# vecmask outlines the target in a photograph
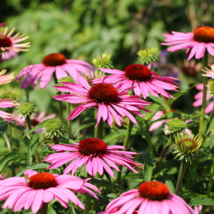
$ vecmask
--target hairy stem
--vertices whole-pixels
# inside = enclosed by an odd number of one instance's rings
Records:
[[[183,178],[185,174],[186,168],[187,170],[188,162],[188,160],[186,163],[184,158],[181,162],[180,170],[179,173],[177,182],[175,194],[176,194],[178,195],[180,191],[182,184]]]
[[[72,132],[71,119],[69,119],[68,121],[67,119],[68,129],[69,139],[72,139]],[[67,112],[68,116],[71,112],[71,108],[70,103],[67,102],[66,104]]]
[[[103,133],[104,123],[102,117],[97,127],[95,127],[95,138],[103,139],[101,138],[103,138]]]
[[[207,89],[207,82],[208,78],[204,76],[203,77],[203,100],[201,109],[201,113],[199,127],[199,134],[200,138],[202,136],[202,132],[204,120],[205,110],[206,105]],[[202,59],[203,69],[208,66],[208,53],[206,50],[204,56]]]
[[[54,136],[53,138],[54,144],[59,144],[59,140],[57,136]]]
[[[47,214],[48,212],[48,203],[43,203],[43,204],[40,210],[40,214]]]
[[[171,145],[172,141],[172,135],[171,133],[168,141],[160,155],[156,163],[156,167],[159,163],[160,165],[160,163],[164,157],[166,153]]]
[[[12,144],[13,146],[12,137],[12,127],[8,122],[8,135],[10,147],[7,148],[11,148],[9,150],[11,153],[13,151]]]
[[[148,146],[149,147],[150,155],[154,160],[155,157],[155,153],[154,148],[152,144],[151,138],[149,130],[149,126],[147,122],[146,123],[146,129],[145,133]]]
[[[213,179],[214,173],[214,148],[212,151],[212,164],[210,172],[210,176],[208,185],[207,194],[208,199],[210,196],[210,191],[211,193]]]
[[[123,145],[125,148],[126,150],[128,147],[128,143],[131,133],[131,129],[132,131],[133,124],[131,120],[129,120],[127,129]],[[120,184],[121,182],[122,168],[122,166],[119,167],[120,171],[118,173],[117,179],[117,183]]]
[[[209,127],[214,115],[214,106],[213,109],[210,115],[206,128],[205,133],[209,134],[207,132]],[[212,102],[214,103],[214,95],[212,98]]]

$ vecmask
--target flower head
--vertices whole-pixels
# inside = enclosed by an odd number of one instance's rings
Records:
[[[21,115],[25,117],[29,116],[34,115],[37,109],[35,107],[33,103],[23,103],[17,107],[17,112]]]
[[[85,209],[81,202],[73,192],[87,193],[91,195],[97,199],[96,194],[92,190],[99,192],[98,188],[76,176],[51,174],[47,172],[42,172],[38,173],[32,170],[28,170],[24,173],[26,177],[13,177],[5,179],[1,181],[0,190],[0,200],[6,200],[3,206],[3,209],[7,208],[12,209],[15,213],[23,208],[27,210],[31,207],[33,213],[37,213],[44,203],[49,203],[55,198],[63,207],[68,208],[68,202],[71,201],[82,209]]]
[[[166,90],[171,90],[175,91],[178,87],[175,82],[175,78],[171,77],[161,77],[155,72],[150,70],[151,66],[151,63],[147,66],[140,64],[134,64],[127,66],[124,71],[122,71],[114,69],[111,69],[99,68],[104,72],[108,73],[113,74],[105,78],[105,82],[108,83],[115,83],[117,82],[123,89],[133,87],[134,93],[139,96],[141,95],[145,98],[149,96],[149,93],[157,97],[160,96],[157,94],[160,94],[164,96],[169,98],[173,98],[173,96],[165,91]],[[98,83],[102,82],[102,79],[92,80],[93,83]]]
[[[70,161],[73,161],[64,169],[64,175],[70,172],[74,175],[78,168],[86,163],[86,170],[89,175],[94,176],[98,173],[102,176],[104,169],[112,177],[114,178],[114,173],[111,168],[111,167],[119,172],[119,169],[116,164],[127,167],[132,171],[138,173],[133,167],[140,169],[139,166],[144,166],[131,160],[133,158],[132,154],[133,155],[139,154],[135,152],[124,151],[122,150],[126,148],[123,146],[113,145],[108,147],[105,142],[100,139],[96,138],[86,138],[78,143],[74,143],[71,145],[62,144],[58,145],[53,145],[50,147],[59,153],[51,154],[43,160],[51,163],[49,169],[53,169],[58,167]]]
[[[203,83],[199,83],[201,84],[196,85],[196,89],[200,90],[200,92],[195,95],[194,98],[196,100],[193,104],[194,107],[198,107],[202,105],[203,93]],[[212,101],[206,106],[205,111],[206,114],[210,113],[213,109],[214,105],[214,102]],[[213,95],[211,95],[209,87],[209,82],[208,84],[207,93],[208,91],[206,99],[207,101],[212,99]],[[206,85],[205,87],[207,87]]]
[[[50,81],[52,76],[53,76],[54,72],[57,80],[61,79],[63,77],[70,76],[73,78],[77,76],[77,73],[81,72],[82,73],[87,75],[88,71],[92,71],[95,69],[89,63],[79,60],[70,59],[66,59],[66,58],[63,54],[59,53],[53,53],[44,57],[41,64],[30,65],[24,68],[18,75],[15,81],[19,81],[19,79],[25,76],[21,84],[21,88],[26,88],[33,83],[33,87],[35,88],[39,80],[40,80],[40,87],[41,89],[45,89]]]
[[[113,68],[112,63],[110,59],[111,58],[111,54],[109,54],[103,53],[102,56],[98,56],[94,58],[93,58],[92,62],[98,69],[99,67],[106,68]]]
[[[45,121],[44,128],[44,134],[46,138],[52,138],[56,136],[56,137],[60,137],[64,131],[64,125],[62,121],[60,119],[54,118],[55,119],[51,119],[46,122]]]
[[[197,28],[196,28],[193,33],[189,32],[188,33],[184,33],[172,31],[172,34],[164,33],[163,35],[166,37],[165,42],[167,43],[162,43],[162,45],[168,45],[173,46],[167,49],[169,51],[174,52],[181,49],[187,49],[186,53],[190,52],[188,59],[189,61],[195,54],[195,58],[198,59],[203,57],[206,49],[211,55],[214,55],[214,28],[207,26],[201,26]]]
[[[152,63],[156,61],[158,61],[159,57],[158,56],[158,49],[154,47],[153,47],[143,50],[138,51],[137,53],[141,58],[142,64],[147,64]]]
[[[55,118],[56,116],[56,114],[52,114],[47,116],[45,116],[45,111],[41,111],[43,112],[40,112],[38,116],[34,115],[31,115],[30,119],[31,121],[31,126],[32,128],[39,124],[45,120]],[[24,117],[21,116],[23,115],[18,115],[20,116],[14,116],[13,118],[16,122],[18,126],[20,126],[27,127],[26,122]],[[37,133],[44,130],[44,128],[41,128],[37,130],[34,132],[38,132]]]
[[[160,182],[156,181],[148,181],[150,182],[145,182],[140,185],[138,189],[131,190],[122,194],[117,198],[111,201],[107,206],[105,212],[107,214],[111,214],[117,209],[119,210],[114,214],[127,213],[132,213],[136,210],[138,214],[150,213],[167,214],[177,214],[179,209],[183,214],[194,214],[193,210],[183,199],[178,196],[174,194],[170,193],[168,187],[164,184]]]
[[[9,74],[3,75],[6,73],[6,69],[3,69],[0,73],[0,85],[3,85],[11,82],[14,78],[14,72],[13,72]]]
[[[185,122],[177,118],[174,118],[172,119],[167,122],[167,126],[166,131],[167,129],[167,134],[176,133],[180,133],[184,131],[185,129]]]
[[[0,92],[0,98],[3,99],[7,99],[15,101],[18,101],[20,98],[21,94],[19,90],[18,88],[18,90],[10,87],[11,88],[7,88],[5,89]]]
[[[4,100],[0,100],[0,108],[8,108],[15,107],[19,105],[19,103],[17,103],[8,99],[2,99]],[[14,122],[12,121],[13,115],[8,113],[1,110],[0,111],[0,117],[9,122]]]
[[[23,51],[27,51],[28,49],[26,48],[30,47],[30,42],[24,43],[20,43],[28,38],[28,36],[23,35],[19,35],[19,33],[18,33],[13,36],[12,35],[15,29],[14,27],[9,33],[8,31],[8,27],[5,27],[3,33],[0,33],[0,50],[2,53],[1,59],[4,60],[10,59],[11,57],[15,57],[17,56],[17,52]]]
[[[198,135],[194,137],[195,136],[190,133],[182,133],[181,135],[179,134],[175,137],[176,149],[174,153],[175,153],[178,155],[175,157],[179,157],[180,161],[181,160],[185,158],[186,161],[193,159],[195,154],[197,154],[199,149],[201,146],[203,142],[203,138],[202,138],[199,136]]]
[[[86,109],[94,107],[98,108],[97,115],[97,125],[100,121],[102,117],[103,121],[107,121],[111,127],[113,122],[112,115],[119,126],[123,120],[120,115],[128,117],[133,123],[137,124],[136,120],[131,113],[133,113],[139,116],[144,116],[138,112],[141,109],[145,111],[149,111],[142,106],[151,105],[145,101],[140,99],[140,97],[136,96],[131,96],[126,92],[131,88],[122,89],[122,85],[118,84],[117,86],[104,82],[90,86],[86,79],[80,75],[78,77],[79,84],[69,83],[63,82],[62,84],[66,86],[54,86],[59,91],[73,93],[71,94],[65,94],[57,96],[53,96],[54,99],[68,102],[73,104],[84,103],[74,109],[71,113],[67,118],[72,120],[78,116],[82,112]]]

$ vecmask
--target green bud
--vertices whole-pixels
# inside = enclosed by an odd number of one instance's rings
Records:
[[[179,132],[179,133],[184,131],[185,127],[185,122],[177,118],[173,118],[175,119],[171,119],[167,124],[167,129],[165,129],[169,132],[166,134],[170,134]]]
[[[10,89],[5,89],[7,90],[3,90],[0,94],[1,99],[8,99],[10,100],[17,101],[19,100],[21,95],[19,91],[15,89],[16,90]]]
[[[20,105],[17,107],[17,112],[23,116],[25,117],[29,116],[29,117],[34,114],[35,114],[36,110],[37,110],[34,105],[33,103],[24,103]]]
[[[99,67],[103,68],[107,68],[111,69],[113,68],[112,63],[110,59],[111,58],[111,54],[109,54],[103,53],[102,56],[98,56],[94,58],[93,58],[92,62],[95,66],[99,68]]]
[[[64,127],[64,126],[63,122],[59,119],[51,119],[47,121],[44,125],[45,130],[43,132],[46,138],[51,138],[51,140],[54,136],[59,137],[63,135]]]
[[[159,58],[158,53],[158,49],[153,47],[143,50],[138,51],[137,54],[138,55],[140,56],[142,61],[141,60],[142,64],[147,64],[152,63],[156,61],[158,61]]]

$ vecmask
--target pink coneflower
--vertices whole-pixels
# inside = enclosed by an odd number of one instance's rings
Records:
[[[85,209],[82,203],[72,191],[83,193],[87,193],[91,195],[97,199],[96,195],[91,189],[99,192],[98,188],[91,184],[80,178],[75,176],[65,175],[61,175],[53,174],[46,172],[37,173],[37,172],[32,170],[28,170],[24,173],[26,177],[14,177],[8,178],[0,182],[0,201],[7,199],[4,204],[2,208],[4,209],[8,207],[9,209],[13,209],[14,212],[16,212],[23,208],[27,210],[31,207],[33,213],[37,213],[44,203],[49,203],[55,198],[63,207],[68,208],[69,199],[71,201],[82,209]]]
[[[7,108],[14,107],[19,105],[19,103],[17,103],[8,99],[2,99],[4,100],[0,100],[0,108]],[[9,122],[14,122],[12,121],[13,115],[8,113],[1,110],[0,111],[0,117]]]
[[[31,116],[31,125],[32,129],[34,127],[45,120],[55,118],[56,116],[56,114],[52,114],[47,116],[45,116],[45,111],[41,111],[43,112],[40,112],[38,116],[32,115]],[[26,121],[24,117],[21,115],[17,116],[14,116],[13,118],[16,122],[18,126],[28,127],[27,126]],[[41,128],[35,131],[36,133],[40,132],[44,130],[45,129]]]
[[[19,33],[18,33],[13,36],[12,35],[15,29],[14,27],[9,33],[8,31],[8,27],[5,27],[3,33],[0,33],[0,50],[2,53],[1,59],[4,60],[12,58],[10,57],[15,57],[17,56],[17,52],[23,51],[27,51],[28,49],[26,48],[30,47],[30,42],[24,43],[20,43],[28,38],[28,36],[23,35],[19,35]]]
[[[155,213],[162,214],[176,214],[180,213],[185,214],[194,214],[193,210],[183,199],[178,196],[174,194],[170,193],[168,187],[164,184],[160,182],[154,181],[150,181],[148,182],[142,183],[138,189],[131,190],[120,195],[120,196],[109,203],[106,208],[105,213],[108,214],[114,213],[115,209],[120,209],[114,214],[130,213],[130,214],[137,210],[138,214],[157,214]]]
[[[57,100],[64,101],[74,104],[80,103],[84,103],[79,106],[71,112],[71,114],[66,118],[71,120],[75,118],[82,112],[86,109],[94,107],[98,108],[97,115],[97,125],[103,117],[103,121],[107,121],[111,127],[113,122],[112,115],[117,123],[120,127],[123,120],[120,115],[128,117],[133,123],[137,124],[136,120],[131,113],[133,113],[139,116],[144,116],[138,112],[140,109],[151,112],[143,107],[151,104],[141,99],[139,96],[131,96],[126,92],[133,87],[127,88],[122,89],[122,83],[116,86],[105,82],[100,83],[90,86],[86,80],[80,75],[78,75],[78,80],[80,84],[69,83],[67,82],[62,82],[63,86],[53,86],[59,91],[72,93],[74,94],[65,94],[57,96],[52,97]]]
[[[166,90],[171,90],[176,91],[177,87],[175,81],[176,79],[172,77],[163,77],[159,76],[156,72],[150,70],[151,66],[151,63],[147,66],[139,64],[134,64],[127,66],[124,71],[113,69],[100,68],[102,71],[113,75],[108,76],[107,79],[105,76],[105,82],[108,83],[116,83],[118,82],[121,86],[121,87],[125,89],[126,88],[135,87],[133,88],[135,95],[141,96],[140,95],[142,94],[144,98],[148,97],[150,93],[156,97],[160,94],[168,98],[173,98],[173,96],[165,91]],[[98,83],[102,80],[100,79],[99,79],[91,81],[94,83]]]
[[[194,99],[196,100],[193,104],[194,107],[198,107],[202,105],[203,95],[203,83],[201,83],[197,85],[196,88],[196,89],[200,90],[200,92],[194,96]],[[207,114],[211,112],[213,110],[214,106],[214,102],[212,100],[207,106],[205,109],[205,113]],[[207,101],[211,99],[212,99],[212,97],[209,93],[210,89],[209,91],[209,88],[207,88],[207,93],[208,91],[206,99]]]
[[[194,209],[194,214],[200,214],[201,211],[203,207],[202,205],[198,205],[200,206],[195,206]]]
[[[58,167],[70,161],[73,161],[64,169],[64,175],[70,172],[74,175],[78,168],[86,163],[86,172],[92,176],[96,176],[97,172],[102,176],[104,168],[108,174],[114,178],[114,173],[110,167],[118,171],[120,171],[116,164],[123,166],[125,166],[135,173],[138,173],[133,167],[140,169],[138,166],[144,166],[131,160],[133,157],[132,155],[140,154],[135,152],[124,151],[122,150],[126,148],[123,146],[113,145],[108,147],[105,142],[100,139],[96,138],[86,138],[78,143],[74,143],[70,145],[66,144],[57,145],[53,145],[50,147],[59,153],[51,154],[43,160],[51,163],[49,169],[53,169]]]
[[[189,61],[195,54],[195,58],[198,59],[204,56],[205,50],[206,50],[212,55],[214,55],[214,28],[207,26],[201,26],[196,29],[192,34],[192,32],[184,33],[172,31],[172,34],[165,33],[163,34],[166,38],[164,41],[167,43],[162,43],[162,45],[168,45],[173,46],[167,49],[169,51],[174,52],[181,49],[187,49],[187,53],[191,49],[188,59]]]
[[[3,75],[6,73],[6,69],[3,69],[0,73],[0,85],[6,84],[11,82],[14,78],[14,72],[13,72],[9,74]]]
[[[53,76],[54,72],[57,79],[58,80],[62,78],[70,75],[71,77],[76,78],[78,72],[82,72],[82,73],[87,75],[89,71],[94,70],[94,67],[88,63],[80,60],[68,59],[62,54],[60,53],[54,53],[48,55],[44,57],[41,64],[30,65],[26,67],[21,71],[20,72],[17,77],[16,80],[17,81],[24,76],[25,76],[21,84],[21,88],[26,88],[33,83],[33,87],[35,88],[39,80],[40,80],[40,87],[41,89],[45,89],[50,81],[52,76]]]

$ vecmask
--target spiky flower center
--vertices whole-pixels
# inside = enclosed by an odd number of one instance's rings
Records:
[[[46,172],[43,172],[36,174],[30,177],[28,185],[29,186],[35,189],[47,189],[51,187],[56,187],[58,185],[56,180],[54,176],[51,174]]]
[[[6,47],[10,47],[12,44],[12,42],[10,38],[6,36],[2,35],[0,35],[0,47],[4,47],[2,48]]]
[[[66,63],[66,58],[63,54],[59,53],[52,53],[54,54],[50,54],[44,57],[42,62],[43,62],[44,65],[49,66],[58,66],[62,65]]]
[[[116,103],[120,100],[117,89],[112,85],[111,84],[103,83],[99,83],[95,85],[90,89],[88,94],[89,98],[95,102],[100,103],[108,104],[112,103]]]
[[[198,147],[198,142],[196,140],[192,139],[185,138],[180,140],[177,142],[177,144],[183,152],[190,151],[192,151]]]
[[[138,64],[134,64],[127,66],[125,69],[125,75],[127,79],[139,82],[145,81],[149,80],[151,75],[151,71],[144,65]]]
[[[105,142],[100,139],[96,138],[87,138],[85,139],[81,141],[80,140],[79,147],[79,151],[82,155],[89,156],[89,155],[98,156],[105,154],[107,150],[107,146]]]
[[[200,26],[202,27],[198,27],[194,32],[194,40],[199,42],[210,43],[214,43],[214,28],[207,26]]]
[[[140,194],[141,197],[146,198],[150,200],[157,201],[161,201],[168,198],[169,192],[169,191],[168,187],[164,184],[160,182],[154,181],[148,181],[150,182],[145,182],[141,184],[138,190]]]

